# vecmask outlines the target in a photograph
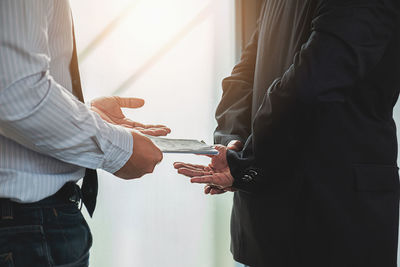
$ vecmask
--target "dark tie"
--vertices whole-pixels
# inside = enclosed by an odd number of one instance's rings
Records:
[[[96,205],[96,201],[98,189],[98,179],[96,170],[90,169],[86,169],[85,176],[84,176],[81,190],[82,192],[82,200],[90,216],[92,217]],[[73,30],[73,53],[72,58],[70,64],[70,73],[72,81],[73,93],[80,101],[84,102],[80,78],[77,55],[75,38],[74,29]]]

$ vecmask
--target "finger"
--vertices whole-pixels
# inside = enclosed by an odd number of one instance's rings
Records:
[[[136,127],[137,127],[149,130],[159,130],[159,129],[167,131],[169,134],[171,131],[172,130],[168,127],[163,125],[146,125],[141,123],[133,122],[132,120],[132,122],[135,126]]]
[[[206,185],[204,189],[204,193],[207,194],[209,194],[211,191],[212,187],[208,185]]]
[[[238,152],[242,149],[238,146],[236,145],[230,145],[232,146],[227,146],[228,151],[229,150],[232,150]]]
[[[189,177],[201,176],[205,176],[213,174],[211,172],[207,172],[202,170],[196,170],[183,167],[178,169],[178,173]]]
[[[131,119],[124,117],[122,120],[124,124],[128,124],[132,126],[133,127],[140,127],[145,128],[145,125],[141,123],[133,121]]]
[[[161,128],[157,129],[158,128],[146,129],[142,129],[144,128],[140,129],[139,130],[139,131],[148,135],[155,136],[165,136],[170,133],[170,130],[165,128]]]
[[[167,126],[163,125],[157,125],[147,124],[143,124],[143,127],[146,128],[168,128]]]
[[[133,128],[135,129],[142,133],[143,134],[154,136],[155,132],[151,130],[145,129],[138,127]]]
[[[213,187],[210,189],[210,194],[213,195],[226,193],[226,191],[224,191],[224,190]]]
[[[126,97],[122,97],[116,96],[114,97],[120,106],[120,107],[127,108],[139,108],[143,106],[145,102],[144,101],[143,99],[138,98]]]
[[[191,163],[178,162],[174,162],[174,167],[179,167],[177,168],[184,167],[200,167],[198,168],[202,167],[206,167],[202,165],[191,164]]]
[[[127,128],[133,129],[132,125],[124,124],[120,124],[120,126]]]
[[[131,121],[132,126],[135,127],[140,127],[145,128],[145,125],[141,123],[133,121]]]
[[[167,134],[171,132],[171,131],[168,127],[152,128],[148,128],[140,126],[136,126],[138,127],[134,127],[135,129],[139,131],[144,132],[152,133],[157,135],[162,134]]]
[[[220,152],[222,152],[226,150],[226,147],[221,145],[215,145],[214,148]]]
[[[239,151],[243,149],[243,143],[241,141],[237,140],[233,140],[228,144],[227,149],[232,150]]]
[[[211,174],[212,170],[210,167],[201,165],[188,165],[185,167],[193,170],[195,170],[209,172],[210,172]]]
[[[171,129],[169,127],[165,126],[156,126],[154,127],[147,127],[148,129],[157,130],[162,130],[168,132],[166,133],[171,133]]]
[[[200,167],[184,166],[186,167],[181,167],[181,169],[184,168],[190,170],[195,174],[196,174],[197,172],[198,176],[210,175],[214,174],[213,173],[212,169],[211,169],[207,167]]]
[[[190,181],[191,181],[191,183],[208,184],[214,185],[213,183],[214,179],[213,175],[206,175],[204,176],[196,176],[192,177]]]
[[[206,171],[211,171],[211,167],[210,169],[208,166],[192,164],[188,163],[179,162],[175,162],[174,165],[175,168],[181,168],[183,167],[193,169],[198,169]]]
[[[124,118],[120,120],[125,124],[129,124],[133,126],[135,128],[137,128],[141,130],[162,130],[168,133],[172,132],[171,131],[171,129],[166,126],[162,125],[148,125],[138,122],[132,121],[131,119],[124,117]]]
[[[159,128],[167,132],[167,134],[171,133],[172,130],[168,127],[161,127],[163,128]]]
[[[173,163],[174,168],[177,169],[181,168],[186,167],[189,165],[192,165],[188,163],[178,162],[174,162],[176,163]]]
[[[209,174],[210,170],[206,170],[205,168],[199,168],[191,166],[187,166],[189,165],[182,167],[180,168],[185,168],[190,170],[200,172],[198,173],[203,172],[207,171]]]

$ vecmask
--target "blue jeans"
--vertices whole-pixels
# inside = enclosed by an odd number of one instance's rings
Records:
[[[92,237],[88,226],[76,204],[66,202],[64,203],[60,202],[56,203],[48,203],[40,206],[30,205],[19,205],[13,208],[13,218],[0,219],[0,267],[51,267],[87,267],[89,259],[89,250],[92,244]]]

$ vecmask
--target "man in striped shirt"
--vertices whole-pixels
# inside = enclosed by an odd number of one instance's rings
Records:
[[[90,231],[77,205],[82,197],[89,213],[93,213],[97,188],[97,176],[93,170],[87,178],[87,190],[80,189],[75,183],[84,176],[86,169],[102,169],[124,179],[133,179],[153,171],[155,165],[162,160],[162,153],[143,133],[155,135],[167,135],[170,130],[166,127],[139,124],[125,118],[120,107],[137,108],[144,104],[143,100],[134,98],[105,97],[91,101],[91,107],[82,102],[71,14],[68,0],[38,0],[34,1],[18,0],[1,0],[0,5],[0,206],[0,266],[87,266],[91,237]]]

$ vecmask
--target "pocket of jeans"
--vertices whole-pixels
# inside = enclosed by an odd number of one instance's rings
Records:
[[[63,224],[75,224],[80,222],[84,220],[83,216],[80,210],[76,205],[72,204],[70,205],[62,206],[53,208],[53,212],[55,215],[57,219],[57,221],[62,223]]]
[[[0,266],[14,266],[14,264],[20,266],[48,266],[49,264],[43,227],[39,225],[20,225],[16,226],[4,227],[0,228]]]
[[[76,261],[75,262],[62,265],[55,265],[52,267],[87,267],[89,262],[89,251],[86,253],[80,258]]]
[[[13,259],[13,254],[10,252],[6,253],[0,253],[0,267],[12,267],[14,266]]]
[[[92,237],[86,222],[78,208],[71,205],[59,207],[53,209],[55,219],[50,222],[45,229],[49,250],[50,259],[52,266],[81,266],[79,265],[73,265],[88,253],[92,243]]]

